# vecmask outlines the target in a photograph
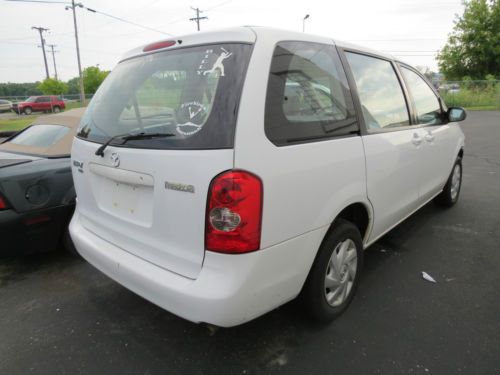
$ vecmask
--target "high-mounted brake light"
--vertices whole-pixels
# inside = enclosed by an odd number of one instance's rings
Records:
[[[205,241],[207,250],[219,252],[236,254],[254,251],[260,248],[263,190],[260,178],[246,171],[233,170],[225,172],[215,177],[212,181],[209,189],[207,207]]]
[[[167,48],[172,46],[176,44],[176,41],[170,40],[166,40],[168,41],[162,41],[150,44],[143,48],[143,52],[147,52],[160,49]]]

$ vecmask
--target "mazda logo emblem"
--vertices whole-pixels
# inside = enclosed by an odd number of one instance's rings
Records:
[[[110,155],[111,165],[114,167],[118,167],[120,164],[120,160],[119,155],[115,152]]]

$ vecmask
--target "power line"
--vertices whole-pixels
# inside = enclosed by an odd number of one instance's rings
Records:
[[[41,27],[38,27],[32,26],[32,29],[37,30],[39,33],[41,42],[41,46],[43,53],[44,62],[46,74],[46,78],[48,79],[49,77],[49,73],[46,56],[45,47],[45,41],[43,37],[43,32],[45,32],[49,31],[49,29]]]
[[[157,29],[156,29],[146,26],[127,20],[120,17],[114,16],[108,13],[102,12],[92,8],[84,7],[88,11],[106,16],[122,22],[126,23],[145,29],[156,32],[166,35],[170,36],[174,35]]]
[[[100,14],[131,25],[166,35],[172,36],[174,35],[154,28],[136,23],[114,15],[91,8],[86,7],[81,3],[74,4],[74,1],[68,2],[69,1],[46,0],[6,0],[4,1],[19,2],[24,2],[46,4],[64,4],[70,7],[75,5],[79,7],[87,10],[90,12]]]
[[[200,21],[209,18],[205,16],[201,17],[200,18],[200,13],[204,12],[199,10],[201,9],[192,7],[190,8],[196,11],[196,17],[191,18],[188,20],[192,21],[196,21],[197,25],[197,31],[200,31]]]

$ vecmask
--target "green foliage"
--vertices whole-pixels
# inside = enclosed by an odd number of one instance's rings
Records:
[[[84,89],[86,94],[91,94],[95,93],[100,85],[104,80],[109,73],[109,71],[102,71],[96,66],[91,66],[93,67],[88,67],[84,69],[83,73],[83,77]]]
[[[67,94],[70,95],[78,95],[79,93],[79,77],[75,77],[67,81],[68,86],[68,90]]]
[[[459,90],[455,91],[450,91],[442,93],[441,94],[447,106],[459,106],[467,108],[482,109],[500,109],[500,82],[492,80],[482,81],[473,81],[470,80],[461,82]]]
[[[47,95],[60,95],[65,94],[68,90],[68,85],[65,83],[61,81],[51,78],[47,78],[36,87],[44,94]]]
[[[16,96],[23,97],[27,97],[31,95],[39,95],[43,93],[36,87],[40,84],[40,82],[26,83],[13,83],[7,82],[9,83],[0,83],[0,97],[12,97]]]
[[[475,79],[483,79],[489,74],[500,78],[500,44],[499,40],[500,30],[500,0],[470,0],[465,2],[464,14],[456,19],[454,28],[448,39],[447,43],[439,53],[437,58],[440,70],[448,80],[461,79],[466,76]]]

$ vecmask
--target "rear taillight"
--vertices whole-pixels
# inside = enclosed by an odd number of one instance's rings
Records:
[[[2,197],[4,196],[0,195],[0,210],[4,210],[8,208],[8,207],[6,200]]]
[[[254,251],[260,248],[263,188],[260,178],[246,171],[235,170],[224,172],[213,179],[209,188],[206,219],[206,249],[212,251],[237,254]]]

